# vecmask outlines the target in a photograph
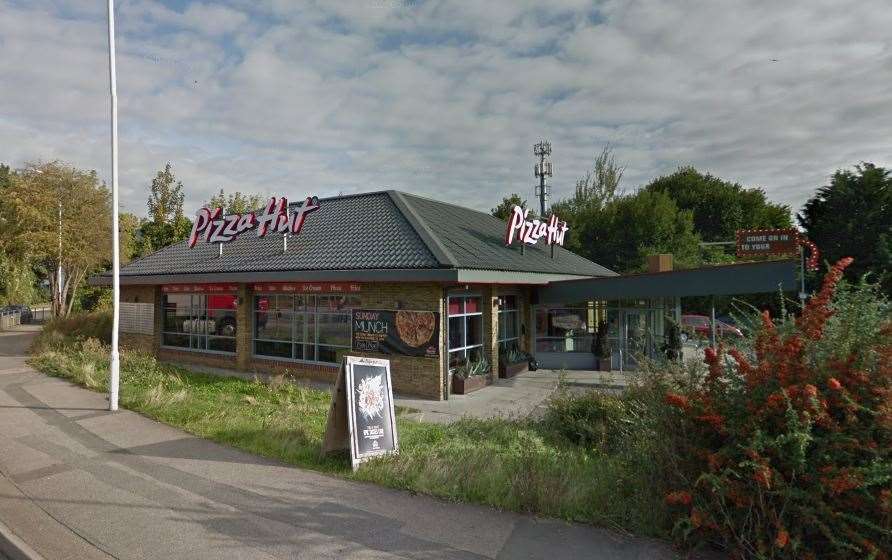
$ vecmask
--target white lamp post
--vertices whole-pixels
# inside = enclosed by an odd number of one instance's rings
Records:
[[[117,109],[115,53],[114,12],[114,0],[108,0],[109,67],[110,73],[111,130],[112,201],[113,301],[113,320],[111,346],[109,390],[109,410],[116,411],[118,407],[120,368],[120,361],[118,344],[119,324],[120,275],[119,248],[118,173],[117,130]]]

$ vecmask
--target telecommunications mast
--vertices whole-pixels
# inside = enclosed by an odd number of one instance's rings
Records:
[[[553,173],[552,163],[546,159],[551,155],[551,144],[546,140],[542,140],[535,144],[533,148],[534,155],[538,157],[539,161],[534,167],[534,176],[539,179],[539,183],[536,187],[535,194],[540,200],[540,216],[544,217],[546,215],[548,194],[548,187],[546,181],[546,177],[551,177]]]

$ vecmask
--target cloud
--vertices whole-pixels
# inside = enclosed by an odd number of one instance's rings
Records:
[[[122,199],[126,209],[143,214],[150,178],[169,160],[186,187],[188,210],[193,211],[220,188],[300,197],[392,187],[486,209],[513,191],[532,198],[532,144],[543,136],[554,144],[554,195],[566,195],[606,142],[614,146],[618,160],[627,166],[624,188],[631,189],[687,164],[746,185],[763,187],[771,198],[797,208],[835,169],[866,160],[892,166],[892,41],[892,13],[881,0],[853,3],[807,0],[779,4],[762,0],[705,2],[656,0],[539,3],[507,0],[476,4],[455,1],[365,0],[354,2],[181,2],[174,6],[154,0],[123,0],[117,6]],[[0,2],[0,68],[6,85],[0,91],[0,159],[19,165],[31,159],[61,159],[96,170],[108,181],[108,99],[105,13],[77,2]]]

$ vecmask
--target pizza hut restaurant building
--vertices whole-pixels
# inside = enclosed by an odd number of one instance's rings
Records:
[[[277,373],[330,382],[334,380],[342,357],[346,354],[390,358],[395,391],[435,399],[445,398],[449,370],[465,362],[487,361],[496,376],[501,361],[520,352],[534,353],[536,289],[557,281],[616,275],[611,271],[542,238],[534,246],[516,241],[506,245],[506,222],[483,212],[402,192],[384,191],[320,199],[316,210],[305,215],[299,233],[245,231],[227,243],[208,242],[203,233],[192,248],[187,240],[130,263],[121,268],[121,344],[150,351],[165,361],[251,372]],[[290,205],[291,216],[307,202]],[[107,274],[95,280],[100,284],[110,283]]]

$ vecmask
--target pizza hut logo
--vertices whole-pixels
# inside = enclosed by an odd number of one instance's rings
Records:
[[[253,211],[243,215],[237,214],[223,216],[223,208],[201,208],[197,213],[188,242],[191,249],[202,235],[207,243],[223,243],[231,241],[240,234],[256,228],[258,237],[265,237],[269,232],[299,234],[307,215],[319,209],[320,205],[316,197],[307,197],[302,205],[290,212],[286,198],[271,197],[262,214],[258,215]]]
[[[569,228],[566,222],[559,220],[557,216],[553,215],[546,221],[536,219],[528,220],[530,210],[515,205],[508,223],[505,238],[506,245],[511,245],[516,238],[529,245],[536,245],[540,239],[544,237],[548,245],[557,244],[563,246],[566,232]]]

